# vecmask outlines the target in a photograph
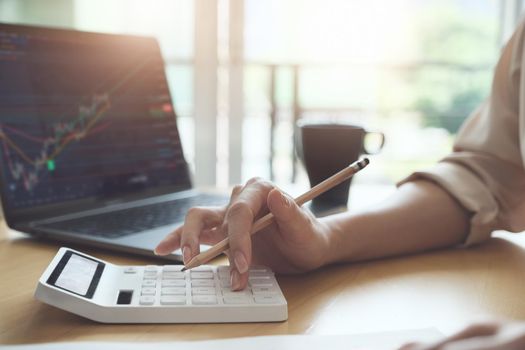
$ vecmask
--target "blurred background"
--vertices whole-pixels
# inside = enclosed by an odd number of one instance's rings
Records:
[[[523,6],[519,0],[392,0],[386,1],[312,0],[0,0],[0,21],[5,22],[64,27],[90,31],[152,35],[158,39],[162,48],[186,157],[194,171],[196,185],[226,187],[257,175],[281,183],[305,182],[304,171],[294,156],[293,143],[294,125],[298,119],[354,123],[386,134],[387,143],[366,176],[358,179],[360,183],[392,184],[414,170],[428,166],[448,153],[458,128],[464,120],[489,93],[493,69],[502,47],[519,21]]]

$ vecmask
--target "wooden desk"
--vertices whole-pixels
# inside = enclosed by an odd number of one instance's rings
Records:
[[[0,291],[0,344],[60,341],[102,340],[139,341],[196,340],[231,337],[283,334],[335,334],[436,327],[446,334],[471,321],[489,317],[519,319],[525,319],[525,235],[501,234],[487,244],[467,250],[450,250],[408,257],[342,266],[332,266],[307,275],[278,277],[279,282],[289,303],[289,320],[281,323],[238,324],[136,325],[108,325],[96,323],[40,303],[32,299],[37,279],[57,250],[57,244],[37,241],[7,230],[3,222],[0,231],[0,275],[2,279]],[[127,256],[81,248],[88,253],[118,264],[145,264],[158,262],[150,259]]]

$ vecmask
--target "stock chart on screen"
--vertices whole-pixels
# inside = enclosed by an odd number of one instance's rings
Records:
[[[53,31],[28,33],[0,30],[0,144],[3,185],[9,206],[17,208],[50,204],[70,200],[117,195],[165,186],[176,186],[187,182],[187,173],[161,56],[156,43],[153,39],[92,34],[55,35]]]

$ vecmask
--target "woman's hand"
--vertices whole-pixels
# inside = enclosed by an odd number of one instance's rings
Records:
[[[297,206],[294,200],[270,183],[254,177],[243,186],[236,186],[232,192],[230,203],[224,208],[196,207],[189,210],[183,225],[168,235],[155,249],[156,254],[165,255],[179,248],[182,249],[185,264],[199,253],[199,244],[213,245],[228,236],[230,248],[227,253],[231,268],[232,289],[237,290],[245,288],[248,280],[248,269],[251,264],[261,264],[269,267],[276,272],[293,273],[311,270],[319,267],[325,263],[329,249],[328,234],[330,229],[326,223],[318,220],[308,211]],[[274,223],[253,236],[250,235],[253,222],[269,211],[274,215]]]
[[[485,323],[471,326],[454,335],[434,344],[426,344],[413,343],[404,345],[400,350],[518,350],[525,349],[525,323],[506,324],[492,323]]]

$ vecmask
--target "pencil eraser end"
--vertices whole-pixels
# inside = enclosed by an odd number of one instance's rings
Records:
[[[367,166],[370,162],[368,158],[364,158],[357,163],[357,164],[360,170]]]

